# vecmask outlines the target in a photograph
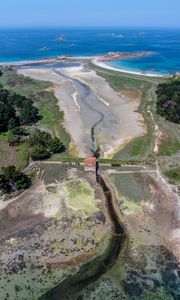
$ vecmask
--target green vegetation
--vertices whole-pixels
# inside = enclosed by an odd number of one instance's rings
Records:
[[[2,168],[0,175],[0,190],[5,193],[10,193],[14,192],[18,190],[23,190],[29,188],[31,184],[31,179],[14,166],[8,166],[10,167]]]
[[[180,129],[179,124],[166,121],[164,118],[159,115],[155,115],[157,116],[157,122],[159,126],[159,130],[163,133],[163,138],[162,136],[160,143],[158,156],[175,156],[180,150],[180,136],[179,131]]]
[[[137,138],[131,141],[120,151],[114,155],[114,159],[124,160],[128,160],[128,158],[132,160],[132,163],[137,163],[142,157],[142,160],[147,158],[151,151],[151,147],[152,143],[151,136],[150,134],[145,134],[144,136],[140,137]]]
[[[132,173],[134,174],[110,174],[109,177],[110,180],[114,186],[116,190],[118,198],[122,201],[123,201],[124,205],[133,210],[137,210],[141,209],[142,205],[142,202],[149,201],[152,199],[152,193],[149,186],[150,181],[149,176],[148,174],[136,173]]]
[[[10,132],[12,135],[21,136],[28,136],[29,134],[28,130],[27,130],[24,128],[18,127],[13,128]]]
[[[97,161],[101,164],[109,164],[113,166],[121,166],[123,164],[132,165],[137,163],[141,163],[144,161],[142,160],[135,161],[133,160],[129,160],[111,159],[105,159],[101,158]],[[79,164],[84,163],[84,158],[69,157],[65,157],[61,156],[57,157],[55,154],[51,159],[52,163],[54,161],[58,161],[63,163],[74,164]]]
[[[57,137],[53,138],[51,136],[49,133],[42,131],[37,130],[31,134],[28,141],[28,145],[30,146],[30,154],[32,159],[35,160],[39,160],[48,158],[54,153],[60,153],[65,152],[65,147],[62,143]]]
[[[170,137],[166,140],[162,142],[161,143],[159,150],[159,155],[163,155],[163,156],[165,155],[169,156],[175,154],[179,151],[180,151],[180,142],[174,137],[172,136]]]
[[[26,141],[29,134],[31,134],[25,129],[20,127],[16,127],[14,128],[7,133],[8,140],[9,144],[9,146],[18,146]]]
[[[110,85],[112,88],[118,91],[123,90],[129,89],[129,88],[133,89],[137,89],[137,88],[141,90],[143,87],[149,83],[152,84],[156,84],[162,82],[162,78],[146,77],[140,75],[136,75],[128,73],[118,72],[111,70],[107,70],[103,68],[97,66],[91,63],[87,63],[89,67],[97,72],[97,74],[106,79],[106,80]]]
[[[167,176],[171,181],[176,182],[180,182],[180,167],[176,167],[178,168],[171,169],[165,172],[165,176]]]
[[[8,90],[0,88],[0,132],[4,132],[14,128],[18,126],[19,125],[31,125],[37,122],[41,118],[36,107],[33,106],[33,104],[32,100],[23,96],[14,93],[10,93]]]
[[[3,165],[5,167],[10,165],[14,165],[18,168],[22,169],[27,166],[27,164],[29,160],[29,152],[28,145],[26,141],[21,142],[19,145],[10,146],[11,132],[9,131],[10,132],[2,133],[0,135],[0,151],[1,155],[0,164],[0,169]]]
[[[136,161],[132,160],[114,159],[115,158],[111,159],[100,159],[102,158],[98,159],[98,162],[101,164],[111,164],[113,166],[121,166],[123,164],[132,165],[137,163],[141,163],[144,161],[140,160]]]
[[[167,120],[176,123],[180,123],[180,79],[172,79],[166,83],[162,83],[158,85],[156,92],[157,96],[157,113],[159,114]]]
[[[43,179],[46,185],[48,185],[52,183],[56,183],[57,181],[61,181],[69,179],[68,178],[68,172],[69,168],[68,166],[54,163],[50,164],[52,163],[46,164],[42,163],[40,166],[43,173]]]
[[[97,212],[98,210],[98,200],[94,198],[94,191],[88,183],[88,182],[80,180],[73,180],[75,181],[71,181],[66,184],[66,187],[68,191],[68,205],[72,208],[76,210],[80,210],[83,213],[90,213]]]
[[[162,286],[161,288],[157,289],[159,290],[155,292],[151,291],[145,291],[142,295],[141,299],[144,300],[174,300],[174,298],[170,293],[169,291],[169,293],[164,290]]]
[[[58,161],[64,163],[75,164],[73,163],[78,164],[79,164],[83,162],[84,162],[84,158],[75,157],[71,157],[59,156],[55,154],[55,156],[54,154],[50,160],[53,161]]]

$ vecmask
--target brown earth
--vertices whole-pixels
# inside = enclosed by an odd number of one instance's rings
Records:
[[[141,91],[137,89],[132,89],[134,90],[122,90],[120,94],[124,97],[131,100],[138,100],[138,102],[140,98],[141,100]]]

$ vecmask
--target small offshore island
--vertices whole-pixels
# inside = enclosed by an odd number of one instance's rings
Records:
[[[178,300],[180,296],[180,163],[180,126],[178,96],[180,81],[178,74],[171,76],[153,76],[146,74],[125,73],[106,64],[112,60],[153,55],[153,52],[139,52],[130,54],[117,52],[111,52],[106,55],[87,57],[68,57],[62,56],[42,60],[11,63],[2,63],[0,77],[0,99],[3,113],[0,137],[1,167],[0,226],[0,247],[1,261],[0,294],[3,299],[25,300],[38,299],[79,299],[170,300]],[[86,158],[97,158],[98,170],[90,166],[92,172],[87,172]],[[11,118],[6,112],[11,109]]]
[[[144,57],[149,55],[153,55],[153,52],[149,52],[151,51],[147,52],[144,52],[130,53],[114,52],[110,52],[106,55],[105,55],[98,60],[102,61],[109,61],[121,59],[130,58]]]

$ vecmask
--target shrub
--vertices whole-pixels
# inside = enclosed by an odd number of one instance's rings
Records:
[[[35,123],[41,119],[38,108],[34,107],[33,104],[32,100],[20,95],[11,93],[7,90],[0,87],[0,132],[3,132],[16,127],[20,125],[31,125]]]
[[[36,144],[35,146],[31,148],[30,155],[31,153],[31,158],[34,160],[42,160],[48,158],[49,158],[50,154],[50,152],[41,144]]]
[[[174,79],[166,83],[160,84],[159,84],[156,91],[157,97],[157,113],[159,114],[167,120],[176,123],[180,123],[180,80],[178,79]]]
[[[23,190],[28,188],[31,184],[31,179],[14,166],[10,166],[5,168],[2,168],[0,175],[0,190],[6,193],[10,193],[15,191],[18,190]]]
[[[31,158],[34,160],[40,160],[45,159],[49,157],[54,153],[60,153],[64,152],[66,148],[65,147],[62,143],[57,137],[53,138],[52,138],[50,134],[46,132],[37,130],[29,137],[29,142],[28,140],[29,145],[31,148]]]

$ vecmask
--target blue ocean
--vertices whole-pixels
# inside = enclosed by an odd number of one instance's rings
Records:
[[[101,54],[104,54],[110,51],[129,52],[151,51],[155,54],[151,56],[119,60],[109,62],[109,64],[120,69],[158,74],[172,74],[176,72],[180,72],[180,29],[128,29],[112,28],[104,29],[100,28],[94,29],[79,29],[74,29],[4,29],[0,29],[0,62],[10,62],[15,61],[41,59],[61,55],[84,56],[89,56]]]

